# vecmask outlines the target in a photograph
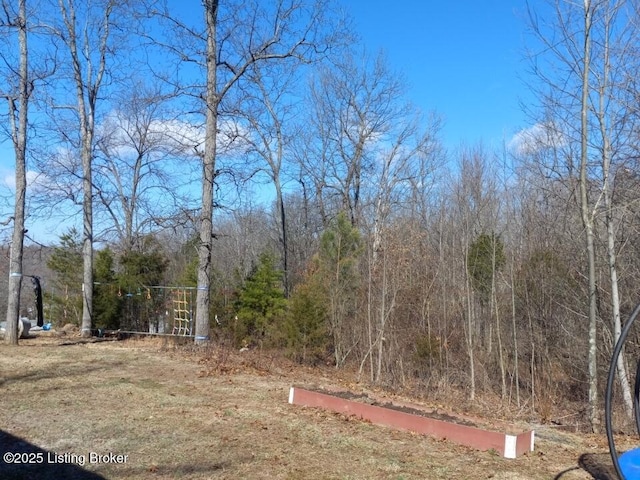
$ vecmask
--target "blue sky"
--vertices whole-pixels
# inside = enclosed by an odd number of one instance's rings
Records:
[[[397,0],[393,2],[378,0],[339,0],[353,17],[356,28],[366,48],[371,51],[384,50],[393,68],[404,73],[410,85],[409,99],[425,111],[435,110],[444,117],[443,139],[448,148],[453,149],[462,144],[471,145],[481,142],[487,147],[500,147],[503,141],[507,142],[517,131],[527,127],[527,120],[519,105],[520,100],[526,101],[529,95],[523,80],[527,65],[523,55],[525,40],[525,1],[491,0],[482,2],[476,1]]]
[[[449,151],[463,145],[474,145],[481,142],[485,147],[500,149],[504,141],[508,143],[515,133],[530,125],[518,102],[531,98],[523,80],[527,66],[523,56],[526,29],[524,0],[503,0],[448,2],[432,0],[399,0],[392,2],[377,0],[335,0],[351,14],[356,30],[370,55],[383,50],[391,67],[404,75],[409,85],[408,98],[426,113],[435,109],[444,119],[442,138]],[[5,183],[13,174],[13,152],[8,141],[0,144],[0,182]]]

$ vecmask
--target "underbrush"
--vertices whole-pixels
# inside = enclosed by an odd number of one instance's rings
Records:
[[[422,378],[405,377],[403,383],[385,384],[372,382],[359,372],[356,364],[348,364],[339,369],[327,364],[308,365],[294,361],[279,350],[260,348],[235,348],[231,342],[220,341],[201,346],[180,342],[170,337],[139,337],[126,340],[124,344],[136,348],[150,348],[191,358],[198,366],[199,377],[250,374],[261,376],[272,375],[289,378],[291,382],[332,384],[337,388],[345,388],[355,392],[372,391],[390,398],[394,397],[460,413],[503,421],[548,425],[564,430],[580,433],[589,432],[589,425],[584,406],[578,402],[570,402],[558,397],[558,392],[539,391],[534,398],[522,392],[519,399],[511,389],[505,399],[490,387],[481,388],[471,400],[468,389],[464,387],[463,373],[450,372],[445,376]]]

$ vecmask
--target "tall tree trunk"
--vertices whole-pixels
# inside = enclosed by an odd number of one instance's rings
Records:
[[[85,133],[85,141],[83,147],[82,157],[83,171],[83,283],[82,287],[83,295],[83,307],[81,333],[82,337],[90,337],[91,333],[93,312],[93,220],[92,197],[92,149],[90,146],[92,143],[91,136]]]
[[[604,199],[606,212],[607,242],[607,247],[611,292],[611,302],[614,331],[613,345],[616,344],[621,334],[622,326],[620,312],[620,303],[616,262],[615,241],[615,235],[610,200],[607,192]],[[633,420],[633,404],[626,366],[625,355],[623,349],[618,358],[617,367],[618,379],[623,397],[625,410],[628,418]]]
[[[378,348],[377,357],[376,378],[376,382],[380,383],[383,361],[385,336],[385,331],[387,315],[387,295],[388,289],[387,266],[386,256],[383,255],[382,262],[382,269],[380,281],[381,285],[380,300],[378,308],[378,315],[377,336],[376,340]]]
[[[514,275],[515,253],[512,257],[510,272],[510,277],[511,283],[510,287],[511,291],[511,315],[512,325],[514,365],[514,373],[516,393],[516,404],[519,409],[520,405],[520,389],[519,366],[519,351],[518,344],[516,308],[515,287],[515,273]]]
[[[474,326],[475,320],[474,316],[473,294],[469,269],[467,262],[467,256],[468,246],[464,251],[464,261],[466,300],[467,304],[466,309],[467,322],[466,335],[467,351],[469,359],[469,366],[470,386],[469,399],[474,401],[476,388],[475,381],[475,365],[474,344],[473,340],[475,327]]]
[[[19,89],[18,94],[18,107],[13,98],[9,97],[9,112],[10,124],[16,159],[15,176],[16,186],[14,212],[14,224],[10,254],[7,317],[5,343],[18,345],[18,326],[20,306],[20,296],[22,283],[24,230],[26,187],[26,156],[28,107],[29,95],[27,30],[26,21],[26,0],[19,0],[19,16],[16,22],[18,34],[20,54],[18,80]]]
[[[581,144],[579,189],[581,214],[585,237],[585,244],[588,266],[589,325],[588,330],[588,382],[589,386],[588,399],[588,415],[593,433],[599,433],[600,427],[600,420],[598,404],[597,351],[597,322],[596,271],[593,218],[590,207],[588,195],[587,175],[589,136],[588,125],[589,103],[589,73],[591,65],[591,49],[592,11],[591,0],[584,0],[584,34],[582,76],[581,118]]]
[[[367,321],[366,325],[367,345],[367,350],[361,361],[358,375],[361,376],[364,369],[365,364],[369,359],[369,377],[371,382],[375,381],[374,372],[373,350],[374,346],[373,337],[373,321],[372,323],[373,312],[373,262],[370,254],[367,264],[368,266],[367,289],[367,311],[366,315]]]
[[[279,177],[279,172],[274,172],[274,184],[276,191],[276,200],[279,217],[282,250],[283,274],[283,278],[285,297],[289,298],[290,287],[289,258],[286,221],[286,214],[281,183]],[[281,151],[282,147],[280,145],[279,150],[279,155],[282,155]]]
[[[69,51],[76,93],[76,104],[80,133],[80,155],[82,163],[83,209],[83,280],[82,289],[83,307],[81,333],[82,337],[90,337],[93,317],[93,182],[92,164],[94,153],[94,145],[96,106],[106,68],[107,55],[111,52],[108,41],[113,20],[112,16],[115,0],[106,1],[99,20],[100,27],[97,32],[89,32],[84,29],[80,35],[76,28],[76,0],[59,0],[58,4],[66,30],[58,33]],[[96,45],[91,45],[90,34],[97,34]],[[93,54],[97,55],[97,66],[93,62]],[[80,49],[77,42],[81,42]]]
[[[531,412],[536,413],[536,396],[537,392],[536,373],[536,348],[535,333],[531,313],[532,308],[527,288],[524,289],[525,296],[526,312],[527,310],[530,341],[530,358],[531,358],[529,367],[530,369]]]
[[[202,200],[198,270],[197,274],[198,280],[196,299],[196,310],[195,343],[208,343],[210,330],[209,315],[211,288],[211,266],[213,243],[214,188],[219,97],[217,90],[217,50],[216,41],[218,0],[205,0],[204,5],[207,36],[206,64],[207,68],[205,149],[203,161]]]
[[[506,370],[502,338],[502,334],[500,322],[499,308],[497,299],[497,295],[495,281],[495,244],[494,247],[494,269],[492,283],[491,301],[494,305],[493,310],[495,313],[496,335],[499,363],[501,375],[501,393],[503,401],[507,397],[506,376]]]
[[[602,195],[605,213],[606,236],[607,240],[606,244],[611,294],[612,319],[614,333],[613,344],[615,345],[620,336],[622,327],[620,313],[620,304],[617,269],[617,257],[615,247],[615,236],[613,207],[611,195],[611,169],[612,153],[609,127],[607,120],[606,106],[610,87],[609,81],[610,75],[610,49],[609,38],[615,15],[608,10],[604,24],[605,32],[603,50],[603,73],[599,88],[598,120],[602,142]],[[620,385],[626,413],[629,420],[633,420],[633,404],[626,366],[624,351],[618,357],[617,369],[618,379]]]

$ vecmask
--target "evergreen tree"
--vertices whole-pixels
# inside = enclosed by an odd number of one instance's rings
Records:
[[[346,332],[349,325],[349,320],[355,317],[359,279],[358,261],[363,250],[360,234],[357,228],[353,226],[345,213],[340,213],[329,228],[322,234],[317,259],[317,274],[319,287],[327,299],[327,316],[332,337],[336,366],[341,366],[345,361],[349,351]]]
[[[52,283],[52,288],[45,294],[52,306],[51,319],[54,323],[63,325],[67,323],[80,324],[82,309],[82,294],[81,290],[83,274],[82,265],[82,241],[76,228],[72,228],[60,236],[60,244],[54,248],[53,252],[47,261],[47,267],[55,273],[55,277]]]
[[[486,304],[490,297],[495,274],[502,269],[505,264],[506,260],[504,252],[504,246],[499,235],[493,234],[481,234],[469,247],[467,262],[469,271],[474,289],[478,292],[481,303]]]
[[[322,358],[326,354],[330,341],[329,330],[327,326],[327,298],[325,292],[320,287],[318,273],[314,272],[307,276],[306,281],[295,288],[290,299],[284,327],[289,354],[301,362],[314,362]]]
[[[263,253],[259,258],[258,264],[241,289],[237,303],[237,312],[238,322],[235,328],[235,340],[242,343],[261,342],[270,334],[271,339],[275,338],[275,327],[282,319],[285,311],[286,301],[284,293],[283,278],[282,272],[276,268],[276,259],[271,253]]]
[[[114,268],[114,258],[112,250],[108,247],[97,252],[94,264],[94,294],[93,298],[94,314],[94,325],[98,328],[115,329],[119,328],[122,298],[117,294],[118,290]]]
[[[123,328],[135,331],[148,331],[150,321],[156,322],[164,308],[160,297],[152,294],[150,287],[164,283],[164,276],[168,262],[158,243],[155,238],[148,236],[141,241],[141,250],[129,251],[122,254],[119,261],[121,269],[118,279],[119,287],[123,293]]]

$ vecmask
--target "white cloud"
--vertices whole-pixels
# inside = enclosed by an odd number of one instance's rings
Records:
[[[534,154],[544,149],[558,147],[566,145],[566,140],[562,132],[558,130],[551,121],[546,123],[539,123],[521,130],[514,135],[507,145],[509,151],[517,155],[529,155]]]
[[[166,121],[154,121],[151,125],[151,131],[156,133],[159,137],[164,137],[170,146],[186,154],[192,155],[195,151],[199,155],[204,153],[205,143],[205,126],[200,124],[195,124],[178,120],[170,120]],[[218,128],[217,143],[217,151],[220,153],[231,154],[246,147],[245,142],[241,139],[247,136],[247,130],[239,123],[228,121],[219,122]]]
[[[147,147],[154,144],[159,151],[170,151],[176,154],[192,156],[204,154],[205,140],[205,126],[201,123],[178,119],[160,119],[151,121],[148,127],[146,141]],[[124,132],[136,132],[136,127],[122,112],[114,111],[107,118],[101,129],[101,135],[110,136],[111,143],[110,148],[119,155],[125,157],[136,153],[130,140]],[[230,154],[243,148],[241,138],[247,135],[247,130],[239,123],[228,121],[218,124],[217,149],[220,153]]]
[[[32,188],[37,189],[43,187],[45,187],[48,182],[47,175],[43,173],[30,170],[26,172],[27,188]],[[16,185],[15,170],[13,171],[6,171],[4,175],[4,185],[10,189],[11,191],[15,191]]]
[[[169,147],[190,155],[195,151],[199,152],[204,150],[205,136],[205,131],[203,126],[190,123],[173,119],[175,120],[157,120],[151,122],[150,127],[151,135],[159,141],[165,142]]]

